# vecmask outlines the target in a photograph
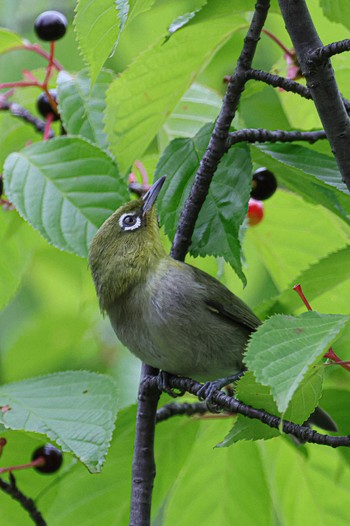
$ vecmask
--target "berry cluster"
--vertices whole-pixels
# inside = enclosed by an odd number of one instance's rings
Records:
[[[57,11],[45,11],[37,17],[34,24],[34,28],[37,36],[42,40],[50,43],[50,48],[49,53],[37,44],[31,44],[25,41],[21,46],[17,46],[16,49],[22,48],[38,54],[47,60],[45,76],[43,81],[36,78],[32,72],[25,70],[23,80],[19,80],[11,82],[0,83],[0,89],[9,89],[6,93],[2,94],[2,98],[5,100],[13,95],[15,88],[36,87],[40,89],[41,93],[37,100],[37,107],[38,111],[45,119],[45,125],[43,135],[44,140],[52,137],[53,133],[51,129],[52,122],[60,119],[58,111],[57,97],[56,90],[49,89],[50,82],[52,78],[54,70],[59,71],[63,68],[55,58],[55,45],[56,41],[65,35],[67,28],[67,19],[63,14]],[[42,131],[42,126],[36,127],[40,131]]]

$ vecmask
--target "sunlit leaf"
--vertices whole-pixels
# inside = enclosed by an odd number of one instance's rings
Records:
[[[244,359],[248,367],[254,374],[260,384],[270,387],[279,412],[284,414],[293,395],[303,379],[313,375],[315,365],[323,356],[335,338],[344,327],[349,318],[345,316],[335,315],[323,315],[316,312],[307,312],[298,317],[279,315],[273,316],[264,322],[251,337]]]
[[[107,93],[106,129],[111,149],[116,156],[123,173],[143,154],[161,126],[172,112],[178,102],[202,69],[234,32],[245,22],[241,16],[240,5],[233,7],[223,0],[217,0],[206,5],[195,18],[195,23],[187,25],[173,35],[171,39],[163,45],[163,39],[142,53],[138,57],[112,84]]]
[[[22,216],[38,230],[46,239],[59,248],[83,257],[87,255],[89,244],[97,229],[114,210],[129,198],[126,186],[119,176],[117,167],[111,157],[99,148],[80,138],[60,137],[46,142],[38,143],[8,157],[4,167],[6,192]]]
[[[63,373],[57,373],[15,383],[4,385],[0,388],[0,404],[2,408],[0,415],[0,420],[8,429],[39,433],[47,436],[51,441],[55,441],[63,451],[72,453],[80,459],[92,473],[100,471],[109,447],[116,417],[117,405],[116,388],[111,378],[94,373],[83,371],[68,371]]]

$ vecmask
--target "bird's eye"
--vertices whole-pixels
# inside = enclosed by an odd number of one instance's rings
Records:
[[[136,216],[128,215],[124,217],[123,221],[123,225],[126,226],[126,227],[135,225],[137,220]]]
[[[134,214],[133,214],[128,213],[124,214],[120,217],[119,222],[120,227],[124,230],[133,230],[139,228],[141,225],[141,219],[138,215]]]

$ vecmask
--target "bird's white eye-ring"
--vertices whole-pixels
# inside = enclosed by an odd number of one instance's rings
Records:
[[[141,219],[138,215],[131,213],[126,213],[121,216],[119,220],[119,224],[123,231],[124,230],[133,230],[138,229],[141,225]]]

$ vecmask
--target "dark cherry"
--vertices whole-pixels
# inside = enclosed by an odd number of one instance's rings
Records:
[[[39,96],[37,100],[37,108],[40,114],[45,118],[46,118],[48,114],[53,114],[54,116],[54,121],[59,120],[59,116],[52,107],[46,93],[42,92]],[[49,90],[49,92],[53,99],[57,102],[57,94],[56,90],[52,89],[53,90]]]
[[[63,460],[63,456],[61,451],[51,444],[47,444],[36,449],[33,453],[32,457],[32,461],[36,460],[42,456],[46,462],[41,466],[35,466],[34,470],[35,469],[40,472],[48,474],[58,471],[61,466]]]
[[[252,180],[252,185],[251,198],[262,201],[267,199],[272,196],[275,192],[277,188],[277,182],[276,178],[272,172],[268,170],[264,167],[258,169],[253,173]]]
[[[41,40],[46,41],[55,41],[63,37],[66,32],[67,26],[67,20],[65,16],[61,13],[57,11],[45,11],[38,16],[35,21],[34,26],[35,31],[37,35]]]

